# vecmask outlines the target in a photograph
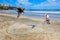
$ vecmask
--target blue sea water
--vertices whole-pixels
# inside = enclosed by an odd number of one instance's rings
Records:
[[[55,20],[60,20],[60,11],[24,11],[24,13],[20,16],[26,16],[36,18],[43,18],[44,19],[46,13],[49,15],[50,19]],[[0,12],[6,13],[15,14],[17,15],[17,10],[0,10]]]

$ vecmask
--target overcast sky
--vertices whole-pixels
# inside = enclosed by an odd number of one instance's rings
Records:
[[[0,0],[0,4],[7,4],[12,6],[21,7],[28,9],[60,9],[60,0]]]

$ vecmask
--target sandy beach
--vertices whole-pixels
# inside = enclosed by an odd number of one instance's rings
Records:
[[[33,18],[21,16],[18,20],[16,17],[16,15],[8,14],[0,13],[0,40],[60,40],[60,21],[51,20],[51,22],[50,20],[51,24],[48,24],[44,23],[44,19],[38,18]],[[32,29],[32,28],[34,24],[35,27]]]

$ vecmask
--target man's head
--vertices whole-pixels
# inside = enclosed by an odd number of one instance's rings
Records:
[[[24,9],[22,8],[17,8],[18,12],[22,13],[23,11],[24,13]]]

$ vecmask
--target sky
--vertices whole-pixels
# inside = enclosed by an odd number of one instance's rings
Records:
[[[22,7],[26,9],[60,9],[60,0],[0,0],[0,4],[6,4],[12,6],[18,7]]]

